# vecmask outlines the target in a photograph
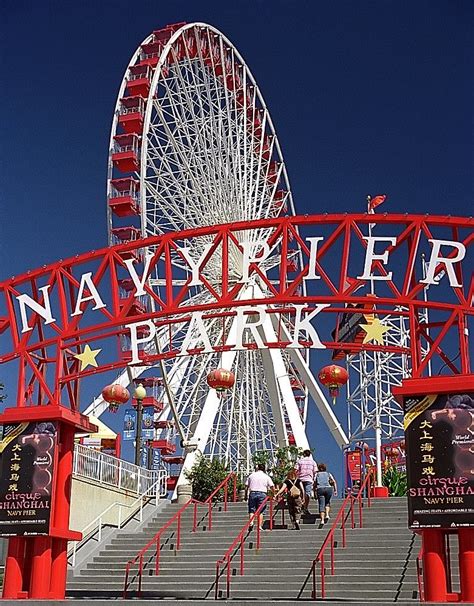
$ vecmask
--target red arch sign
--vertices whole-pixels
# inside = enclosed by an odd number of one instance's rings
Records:
[[[289,217],[225,225],[173,233],[94,251],[17,276],[0,284],[2,314],[0,321],[4,345],[0,362],[20,360],[17,406],[31,405],[34,393],[37,404],[66,405],[77,411],[74,386],[80,377],[130,364],[151,365],[161,358],[252,347],[343,349],[346,353],[373,348],[410,354],[413,377],[426,376],[429,363],[438,363],[443,372],[469,374],[468,321],[472,311],[472,219],[407,215],[344,215]],[[334,328],[340,315],[360,314],[361,310],[376,317],[389,313],[408,319],[410,338],[407,344],[384,344],[380,334],[367,335],[364,343],[327,332],[327,326]],[[278,337],[269,342],[258,337],[253,344],[247,343],[246,334],[258,335],[256,328],[266,316],[271,316]],[[143,348],[168,326],[167,336],[158,351],[148,352]],[[222,323],[220,338],[212,343],[205,328],[210,321]],[[106,340],[118,337],[129,346],[117,356],[117,348],[105,348]],[[230,319],[237,317],[238,330],[233,343],[226,338]],[[191,329],[199,332],[199,344],[191,349],[186,336]],[[292,317],[292,331],[283,330],[282,314]],[[81,356],[86,352],[99,352],[85,364]],[[197,292],[206,291],[206,304],[200,303]]]

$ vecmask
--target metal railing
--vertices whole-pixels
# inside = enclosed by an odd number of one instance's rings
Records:
[[[267,496],[263,501],[254,514],[250,517],[222,558],[216,561],[215,600],[219,599],[219,582],[221,575],[221,569],[226,571],[226,599],[230,599],[231,567],[231,562],[233,558],[240,550],[240,574],[242,577],[244,573],[245,549],[245,538],[256,521],[256,549],[259,550],[261,546],[261,530],[258,522],[259,516],[267,505],[270,504],[269,521],[269,529],[273,530],[274,505],[275,501],[273,497]],[[284,507],[282,507],[282,526],[284,526]],[[278,502],[283,502],[283,500],[279,500]]]
[[[365,490],[367,494],[367,506],[371,507],[371,491],[372,473],[368,473],[363,482],[356,496],[350,494],[345,498],[337,515],[316,557],[313,561],[310,573],[312,576],[312,599],[317,600],[316,579],[316,566],[320,564],[321,599],[325,599],[326,595],[325,584],[325,577],[326,573],[325,562],[325,551],[330,546],[330,574],[335,575],[335,560],[334,556],[335,540],[335,534],[337,530],[341,530],[342,540],[342,548],[346,548],[346,524],[350,517],[350,528],[356,528],[355,513],[355,505],[358,505],[359,528],[363,527],[362,501]]]
[[[74,568],[76,564],[76,554],[78,549],[94,536],[98,544],[102,541],[102,532],[104,526],[111,527],[115,527],[119,529],[138,513],[140,524],[143,520],[143,508],[148,504],[154,500],[156,507],[160,498],[166,494],[166,484],[167,474],[165,470],[159,470],[156,482],[150,486],[146,492],[142,494],[134,501],[130,504],[122,503],[117,501],[111,504],[86,526],[82,530],[83,538],[79,541],[74,542],[72,549],[68,553],[70,567]],[[117,510],[117,518],[115,522],[111,521],[114,510]],[[122,509],[129,509],[128,515],[122,516]]]
[[[207,532],[212,530],[212,509],[213,505],[218,505],[220,501],[214,501],[214,498],[222,489],[224,493],[224,511],[227,511],[227,506],[229,498],[229,485],[231,481],[233,482],[232,495],[232,499],[235,503],[237,496],[237,477],[235,472],[231,472],[206,500],[202,502],[194,499],[191,499],[172,516],[160,529],[148,543],[138,552],[136,556],[128,561],[126,566],[124,584],[123,599],[127,599],[127,594],[133,581],[129,581],[132,566],[138,564],[138,569],[135,579],[138,579],[137,594],[140,599],[142,592],[142,583],[143,571],[146,565],[151,565],[150,574],[158,575],[160,570],[160,562],[161,540],[162,534],[167,530],[176,522],[176,543],[175,548],[177,552],[181,548],[181,529],[182,517],[185,511],[190,509],[193,504],[193,524],[192,531],[195,532],[198,526],[197,517],[197,510],[200,505],[207,506],[207,511],[206,515],[208,520]],[[154,550],[152,551],[145,564],[145,554],[150,550]]]
[[[111,455],[105,454],[81,444],[76,444],[74,450],[73,472],[75,476],[89,479],[99,484],[111,486],[139,494],[147,493],[151,486],[160,485],[160,492],[162,496],[166,495],[166,478],[159,484],[158,479],[163,477],[163,471],[145,469]]]

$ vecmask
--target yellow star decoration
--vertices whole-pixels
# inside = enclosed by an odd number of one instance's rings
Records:
[[[72,356],[81,361],[81,366],[80,370],[81,372],[85,369],[90,365],[98,368],[98,364],[95,358],[101,351],[101,349],[91,350],[90,346],[86,343],[83,353]]]
[[[371,321],[368,320],[369,323],[365,325],[362,324],[361,327],[366,333],[363,340],[363,344],[373,340],[382,345],[384,344],[383,336],[386,332],[390,330],[390,327],[382,324],[379,318],[375,318]]]

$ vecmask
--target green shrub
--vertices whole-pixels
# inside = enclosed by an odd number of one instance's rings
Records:
[[[389,489],[389,496],[401,497],[407,495],[407,477],[406,472],[400,471],[395,467],[389,467],[384,473],[382,477],[382,484]]]
[[[199,455],[193,467],[185,474],[192,486],[192,492],[193,498],[204,502],[225,478],[226,478],[230,471],[225,463],[216,458],[209,458]],[[224,489],[221,489],[215,496],[213,500],[223,500]],[[234,484],[230,484],[229,489],[231,490]]]

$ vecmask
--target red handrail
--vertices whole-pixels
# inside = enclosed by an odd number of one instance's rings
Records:
[[[181,545],[181,517],[184,511],[192,504],[194,505],[193,518],[193,533],[197,529],[197,507],[200,505],[208,505],[208,510],[207,514],[209,522],[207,530],[212,531],[212,512],[213,498],[224,488],[224,511],[227,511],[229,483],[233,479],[233,488],[232,499],[235,503],[237,496],[237,476],[235,472],[231,472],[219,485],[205,501],[199,501],[195,499],[191,499],[172,516],[160,529],[146,545],[138,552],[136,556],[128,561],[126,566],[124,584],[123,599],[126,599],[129,586],[128,581],[131,567],[138,562],[139,567],[138,572],[138,597],[141,597],[144,555],[151,547],[156,545],[154,574],[158,575],[160,567],[160,541],[162,533],[166,530],[176,521],[177,525],[176,550],[179,550]]]
[[[342,547],[346,548],[346,522],[350,515],[351,528],[356,528],[354,513],[354,507],[356,502],[359,507],[359,528],[363,527],[362,500],[365,489],[367,490],[367,506],[371,507],[371,487],[372,473],[368,473],[363,482],[356,496],[349,494],[345,498],[337,515],[316,557],[313,561],[311,570],[312,578],[312,599],[317,600],[316,589],[316,566],[320,562],[321,576],[321,597],[323,600],[326,596],[325,587],[325,572],[324,557],[326,548],[330,545],[330,555],[331,575],[335,575],[334,540],[334,536],[340,522],[342,537]],[[346,508],[349,504],[349,509],[346,513]]]
[[[230,592],[231,570],[230,564],[234,550],[240,550],[240,575],[244,575],[244,556],[245,552],[244,547],[245,541],[245,537],[251,526],[257,521],[256,538],[256,550],[260,549],[260,545],[261,541],[260,536],[261,531],[258,522],[258,517],[268,502],[270,505],[270,512],[269,516],[270,530],[273,530],[273,513],[275,500],[272,496],[267,496],[255,512],[241,530],[221,559],[216,561],[215,599],[218,599],[219,591],[220,570],[222,565],[227,565],[226,582],[226,598],[230,598]],[[284,506],[282,509],[282,525],[284,525]],[[281,498],[277,503],[283,501]]]

